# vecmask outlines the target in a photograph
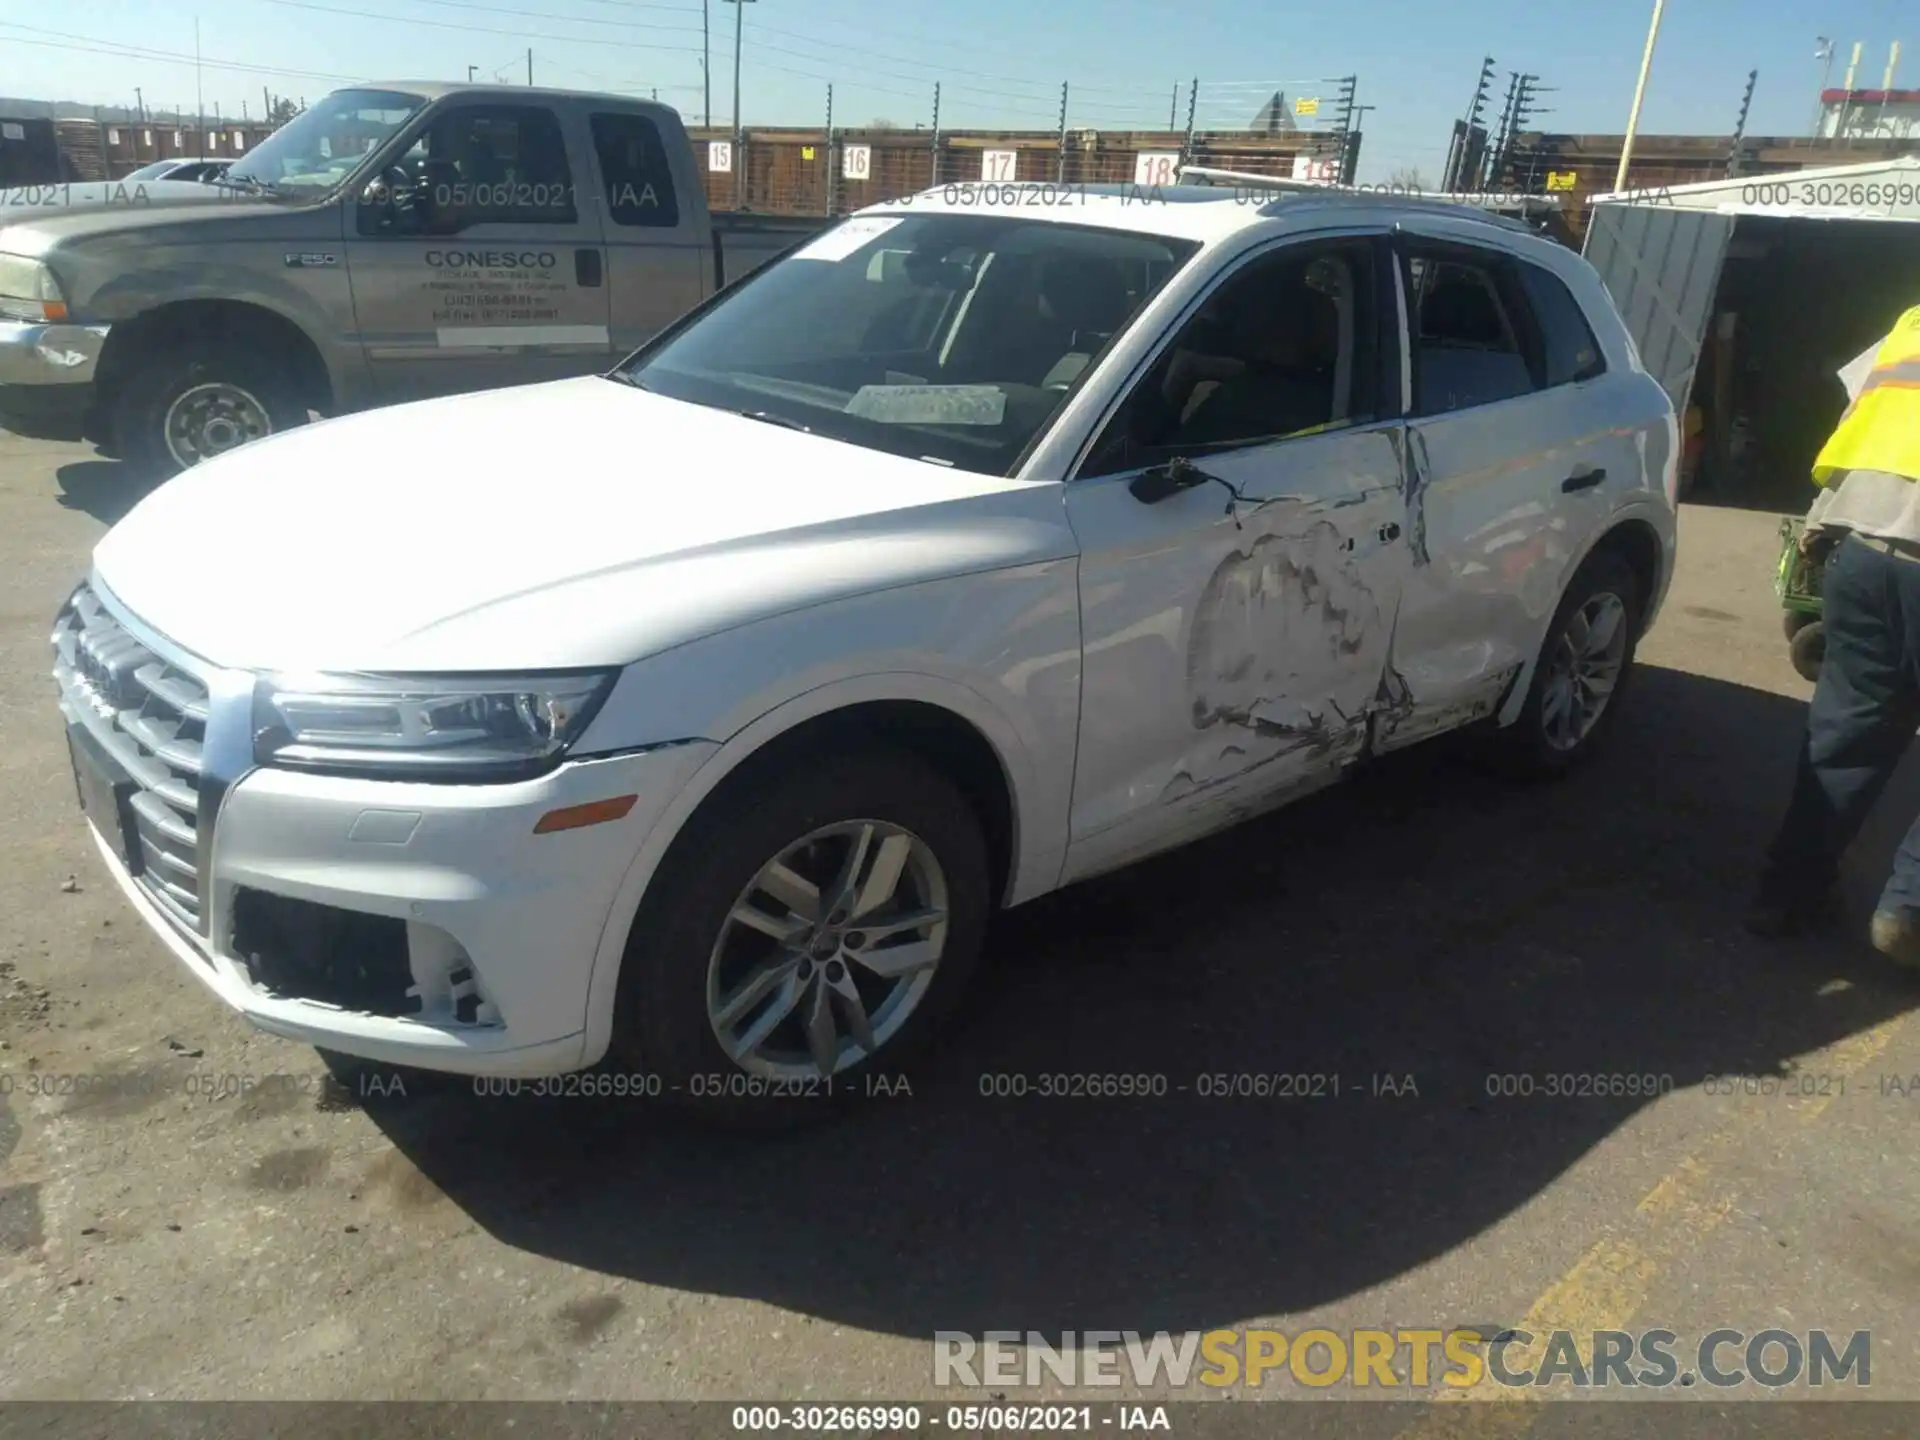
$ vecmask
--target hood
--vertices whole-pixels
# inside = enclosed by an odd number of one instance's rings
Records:
[[[54,240],[178,221],[200,221],[215,215],[282,213],[289,204],[232,189],[191,181],[158,180],[57,183],[0,190],[0,249],[37,256]]]
[[[622,664],[749,618],[845,594],[1073,553],[1056,487],[964,472],[816,437],[587,377],[414,403],[314,424],[258,441],[176,477],[137,505],[95,548],[95,576],[145,624],[217,666],[259,670],[495,670]]]

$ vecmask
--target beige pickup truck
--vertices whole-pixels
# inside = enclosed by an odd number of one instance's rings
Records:
[[[829,223],[823,218],[710,214],[690,140],[672,108],[625,97],[523,87],[397,83],[338,90],[308,109],[210,182],[120,181],[0,190],[0,427],[44,438],[82,439],[164,475],[306,419],[439,395],[601,372],[713,294]]]

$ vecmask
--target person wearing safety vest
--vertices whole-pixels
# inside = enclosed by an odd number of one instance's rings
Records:
[[[1920,728],[1920,304],[1903,313],[1883,342],[1840,372],[1851,401],[1812,467],[1820,492],[1809,512],[1801,548],[1815,564],[1827,559],[1822,585],[1825,656],[1809,711],[1788,809],[1770,849],[1746,927],[1757,934],[1784,935],[1831,927],[1839,918],[1837,863]],[[1920,824],[1917,819],[1901,844],[1870,924],[1874,947],[1901,965],[1920,967]]]

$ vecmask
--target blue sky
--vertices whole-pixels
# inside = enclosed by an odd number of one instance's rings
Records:
[[[1189,81],[1200,79],[1197,121],[1202,128],[1246,124],[1272,90],[1323,97],[1323,124],[1340,74],[1356,73],[1366,115],[1362,180],[1412,165],[1437,180],[1450,121],[1464,109],[1484,54],[1497,57],[1496,109],[1510,69],[1531,70],[1552,88],[1542,128],[1616,133],[1624,127],[1652,0],[1485,0],[1451,6],[1413,0],[1349,0],[1340,6],[1232,5],[1216,0],[974,0],[966,6],[875,0],[756,0],[745,9],[741,94],[744,124],[820,124],[831,80],[837,123],[929,121],[934,83],[940,81],[942,127],[1052,128],[1065,80],[1072,127],[1165,126],[1176,86],[1183,124]],[[368,78],[465,79],[470,64],[483,76],[524,83],[529,47],[536,83],[648,93],[655,88],[693,123],[702,119],[701,0],[208,0],[161,6],[150,0],[84,0],[52,7],[11,0],[0,8],[0,91],[34,98],[132,104],[138,86],[150,110],[194,107],[194,16],[198,15],[206,107],[259,116],[263,88],[311,99],[343,82]],[[1900,83],[1920,88],[1920,3],[1893,0],[1667,0],[1641,132],[1728,132],[1749,70],[1760,70],[1749,133],[1806,134],[1820,81],[1816,35],[1838,42],[1831,84],[1839,85],[1853,41],[1864,43],[1859,86],[1878,87],[1891,41],[1902,41]],[[715,123],[731,123],[735,4],[711,0],[712,110]]]

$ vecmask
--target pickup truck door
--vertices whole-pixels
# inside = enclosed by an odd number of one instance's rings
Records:
[[[1349,230],[1281,242],[1240,261],[1194,305],[1106,422],[1066,493],[1067,513],[1082,549],[1083,682],[1081,724],[1065,880],[1077,880],[1196,837],[1323,784],[1363,751],[1382,689],[1398,595],[1407,566],[1397,335],[1389,249],[1382,235]],[[1156,501],[1135,491],[1177,455],[1187,485]]]
[[[433,107],[397,142],[380,179],[349,203],[346,246],[355,313],[375,403],[593,373],[611,364],[605,258],[597,186],[580,186],[591,160],[572,107],[455,96]]]
[[[699,177],[684,163],[692,156],[683,131],[673,124],[666,135],[651,116],[635,111],[594,108],[587,115],[599,192],[604,197],[609,317],[613,355],[626,356],[701,302],[710,291],[715,258]],[[682,156],[682,165],[672,164],[674,154]]]

